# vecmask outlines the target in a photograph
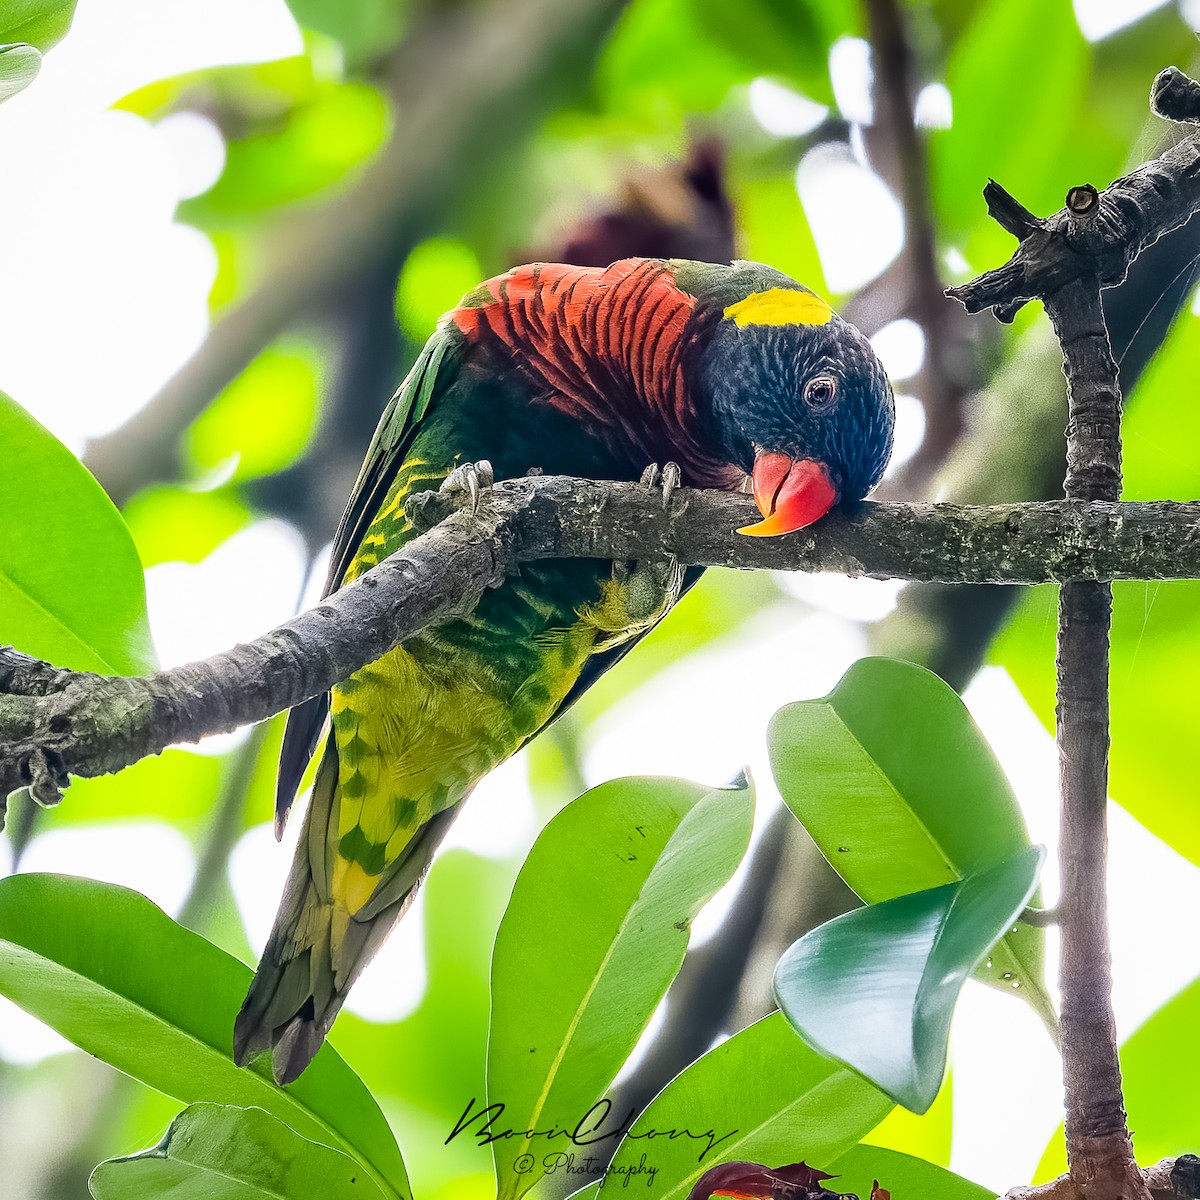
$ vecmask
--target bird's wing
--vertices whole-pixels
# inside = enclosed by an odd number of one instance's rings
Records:
[[[442,371],[456,360],[455,347],[460,338],[456,329],[443,322],[433,334],[381,417],[335,534],[323,597],[337,591],[373,518],[383,502],[415,434],[440,390],[439,379],[448,372]],[[282,744],[276,791],[275,835],[280,836],[301,780],[321,738],[329,706],[329,693],[322,693],[293,708],[289,714]]]

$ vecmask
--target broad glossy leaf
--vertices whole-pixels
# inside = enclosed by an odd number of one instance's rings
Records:
[[[628,1195],[625,1173],[642,1159],[657,1172],[646,1188],[637,1190],[653,1200],[685,1200],[694,1184],[707,1169],[723,1161],[830,1163],[854,1145],[887,1114],[893,1102],[859,1075],[811,1050],[790,1028],[781,1013],[775,1013],[737,1033],[699,1059],[668,1084],[637,1119],[619,1147],[599,1192],[614,1197]]]
[[[0,601],[0,644],[10,643],[25,652],[72,669],[131,675],[154,669],[154,658],[147,617],[143,571],[127,527],[97,482],[66,447],[6,395],[0,394],[0,444],[5,450],[5,469],[0,472]]]
[[[168,1195],[174,1200],[337,1200],[384,1200],[385,1194],[352,1158],[324,1144],[310,1141],[262,1109],[202,1103],[192,1105],[176,1117],[159,1145],[142,1153],[101,1162],[88,1181],[94,1200],[155,1200]]]
[[[0,102],[12,97],[26,88],[36,77],[40,71],[42,55],[35,47],[22,43],[0,44]]]
[[[76,0],[5,0],[0,5],[0,42],[25,42],[44,52],[60,41],[69,29],[76,6]]]
[[[390,1198],[409,1195],[403,1163],[391,1131],[373,1098],[343,1060],[327,1045],[297,1082],[282,1089],[271,1080],[265,1058],[247,1070],[232,1063],[232,1023],[252,976],[245,965],[174,922],[143,896],[124,888],[66,876],[18,875],[0,881],[0,992],[94,1056],[182,1102],[206,1101],[265,1109],[303,1136],[352,1155]]]
[[[854,1147],[823,1168],[836,1176],[825,1185],[837,1192],[855,1194],[865,1199],[871,1195],[872,1184],[875,1179],[898,1200],[993,1200],[994,1191],[970,1181],[944,1168],[904,1153],[872,1146],[860,1145]]]
[[[993,753],[956,693],[934,674],[907,662],[869,657],[853,664],[829,696],[786,706],[773,718],[768,735],[772,766],[781,794],[836,870],[865,902],[871,904],[961,879],[1029,848],[1028,833],[1010,786]],[[1021,984],[1017,990],[1052,1028],[1056,1019],[1043,980],[1043,939],[1041,930],[1022,924],[999,944],[978,977],[1010,993],[1013,979]]]
[[[1200,978],[1195,980],[1150,1016],[1121,1047],[1122,1080],[1130,1128],[1134,1131],[1138,1162],[1149,1164],[1166,1157],[1197,1153],[1200,1127],[1200,1093],[1190,1082],[1182,1063],[1191,1052],[1200,1023]],[[1035,1181],[1050,1180],[1067,1171],[1063,1132],[1060,1126],[1036,1170]]]
[[[927,1111],[941,1086],[945,1070],[950,1022],[960,989],[1003,932],[1011,928],[1033,892],[1044,853],[1039,847],[952,884],[857,909],[823,924],[795,942],[781,958],[774,976],[775,997],[790,1023],[813,1047],[859,1071],[899,1103],[917,1113]]]
[[[692,918],[734,872],[748,845],[753,819],[751,787],[713,789],[676,779],[628,778],[600,785],[572,802],[548,823],[525,861],[498,932],[492,962],[492,1011],[488,1055],[488,1099],[504,1105],[503,1126],[523,1132],[575,1126],[614,1078],[682,964]],[[516,1197],[538,1181],[540,1171],[515,1172],[514,1159],[555,1143],[516,1137],[493,1143],[501,1197]]]

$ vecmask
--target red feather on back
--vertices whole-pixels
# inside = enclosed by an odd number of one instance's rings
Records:
[[[502,346],[545,386],[545,400],[556,408],[594,427],[606,427],[643,452],[647,462],[678,458],[690,484],[728,487],[730,472],[701,436],[680,365],[685,331],[697,299],[679,288],[664,261],[628,258],[605,268],[530,263],[483,283],[451,317],[468,340]],[[597,392],[608,402],[601,408]]]

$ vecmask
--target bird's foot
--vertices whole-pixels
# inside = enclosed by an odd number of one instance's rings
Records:
[[[468,462],[458,465],[444,480],[439,490],[447,494],[465,494],[470,498],[464,508],[473,516],[478,510],[480,493],[494,485],[494,473],[492,465],[487,459],[473,463]]]
[[[673,553],[661,559],[616,560],[612,568],[612,581],[621,596],[620,606],[623,625],[641,632],[656,624],[678,600],[683,585],[684,569]]]
[[[643,472],[640,481],[643,485],[655,488],[661,487],[664,512],[669,506],[672,498],[681,481],[681,470],[678,464],[674,462],[668,462],[661,469],[657,463],[650,463]]]
[[[611,582],[603,586],[601,602],[583,609],[583,615],[601,632],[595,650],[610,649],[646,632],[661,620],[679,598],[683,587],[684,569],[673,553],[662,558],[613,561]],[[651,463],[642,474],[640,481],[643,485],[661,490],[664,510],[668,507],[681,479],[680,469],[676,463],[667,463],[663,468]]]

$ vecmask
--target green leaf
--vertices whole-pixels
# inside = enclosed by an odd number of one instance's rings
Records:
[[[219,181],[208,191],[183,203],[180,216],[192,222],[219,227],[239,224],[244,217],[312,196],[344,180],[348,173],[373,155],[385,142],[390,125],[387,103],[378,91],[361,83],[327,84],[322,84],[287,113],[285,119],[256,123],[250,135],[227,143],[225,168]]]
[[[387,1196],[409,1196],[403,1161],[383,1115],[363,1084],[329,1046],[324,1046],[304,1076],[285,1089],[273,1084],[265,1057],[247,1070],[232,1064],[232,1022],[252,978],[248,967],[174,922],[143,896],[124,888],[66,876],[18,875],[0,881],[0,992],[95,1057],[185,1103],[204,1101],[262,1108],[308,1138],[352,1155]]]
[[[645,1155],[646,1166],[656,1169],[647,1194],[654,1200],[684,1200],[703,1172],[722,1161],[789,1163],[802,1160],[817,1165],[832,1162],[857,1142],[887,1114],[893,1103],[859,1075],[816,1053],[794,1034],[781,1013],[773,1013],[715,1047],[674,1078],[641,1114],[619,1146],[599,1194],[624,1195],[629,1170]]]
[[[168,1195],[174,1200],[269,1200],[383,1200],[384,1194],[353,1159],[327,1146],[304,1138],[262,1109],[197,1103],[178,1114],[159,1145],[142,1153],[104,1161],[94,1170],[88,1184],[95,1200],[155,1200]]]
[[[354,59],[373,53],[377,54],[395,46],[401,36],[403,7],[394,0],[288,0],[288,6],[299,24],[340,41],[348,57]]]
[[[176,485],[154,485],[138,492],[124,506],[123,513],[144,566],[173,561],[199,563],[230,537],[250,524],[251,512],[230,487],[201,492]]]
[[[789,705],[776,714],[767,733],[772,765],[780,793],[841,877],[868,905],[964,878],[1029,848],[1030,842],[1019,807],[1000,765],[957,694],[934,674],[912,664],[880,657],[856,661],[828,697]],[[1056,1017],[1043,980],[1043,938],[1041,930],[1022,924],[999,944],[978,977],[988,984],[1023,995],[1053,1031]]]
[[[599,785],[564,808],[543,830],[522,868],[496,938],[492,966],[492,1012],[488,1056],[488,1101],[504,1105],[504,1126],[524,1132],[574,1126],[614,1079],[682,963],[692,918],[732,874],[747,849],[753,820],[753,795],[749,786],[717,790],[675,779],[630,778]],[[513,1161],[542,1145],[518,1136],[492,1143],[501,1197],[518,1197],[538,1180],[541,1171],[515,1172]]]
[[[304,454],[315,434],[318,411],[318,389],[319,363],[313,346],[292,338],[267,348],[211,403],[189,429],[186,440],[189,459],[202,471],[211,471],[233,463],[232,479],[241,480],[279,472]]]
[[[42,57],[39,51],[31,45],[20,43],[14,44],[0,44],[0,102],[12,97],[26,88],[36,77],[40,70]]]
[[[150,817],[198,829],[211,818],[215,798],[220,788],[223,769],[221,758],[172,746],[161,754],[146,757],[119,773],[76,779],[71,782],[71,803],[55,808],[52,820],[55,827],[74,824],[117,821]]]
[[[775,73],[798,81],[811,96],[825,104],[833,100],[828,68],[829,47],[841,36],[858,31],[855,7],[832,0],[698,0],[696,7],[700,23],[718,43],[739,55],[756,74]]]
[[[5,394],[0,392],[0,444],[5,448],[6,466],[0,474],[0,572],[0,644],[11,643],[19,650],[75,670],[131,675],[153,670],[155,663],[147,615],[143,572],[134,544],[120,516],[96,481],[67,448]]]
[[[76,0],[1,0],[0,5],[0,42],[21,42],[28,43],[44,53],[64,37],[70,26],[76,6]]]
[[[774,976],[775,997],[791,1025],[811,1046],[860,1072],[899,1103],[917,1114],[928,1110],[938,1092],[945,1072],[950,1021],[962,986],[1004,932],[1011,929],[1034,890],[1044,851],[1038,847],[958,882],[861,908],[833,919],[800,938],[782,955]]]
[[[872,1146],[858,1145],[828,1164],[822,1164],[822,1169],[835,1174],[835,1179],[826,1181],[826,1186],[840,1192],[869,1198],[874,1180],[897,1197],[918,1197],[922,1200],[993,1200],[994,1194],[992,1190],[967,1180],[944,1168],[904,1153]]]
[[[1200,1092],[1191,1083],[1184,1061],[1195,1043],[1196,1031],[1200,1026],[1200,978],[1196,979],[1151,1015],[1121,1047],[1120,1059],[1125,1103],[1131,1129],[1135,1131],[1138,1161],[1148,1164],[1164,1158],[1197,1152],[1197,1132],[1200,1128]],[[1060,1125],[1036,1170],[1035,1181],[1050,1180],[1066,1172],[1067,1166],[1063,1131]]]

